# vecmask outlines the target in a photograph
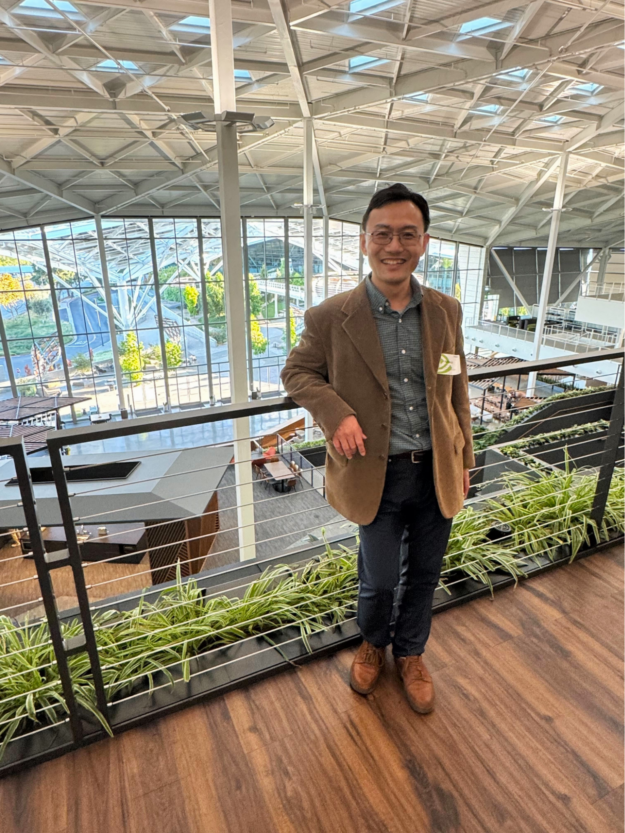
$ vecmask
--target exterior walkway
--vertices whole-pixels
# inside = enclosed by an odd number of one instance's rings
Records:
[[[623,831],[622,701],[623,609],[623,561],[621,547],[536,577],[517,587],[437,615],[427,655],[437,685],[438,708],[431,716],[417,716],[407,706],[390,663],[378,691],[364,700],[346,686],[353,649],[333,655],[99,743],[0,782],[3,833],[276,833],[606,833]]]

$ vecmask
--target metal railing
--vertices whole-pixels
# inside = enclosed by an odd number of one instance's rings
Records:
[[[622,282],[608,282],[601,284],[582,284],[580,294],[585,297],[591,297],[622,302],[625,298],[625,284]]]
[[[0,628],[18,630],[9,653],[27,649],[19,628],[31,634],[38,626],[49,643],[46,668],[13,668],[0,653],[0,740],[7,740],[0,771],[5,773],[141,722],[358,639],[355,615],[357,578],[355,529],[326,504],[318,490],[326,483],[320,471],[293,449],[283,448],[278,460],[259,466],[262,476],[250,481],[260,448],[275,444],[276,423],[246,435],[212,441],[209,428],[231,426],[236,418],[270,419],[298,407],[290,398],[273,399],[50,432],[47,443],[53,484],[45,483],[45,458],[27,460],[20,439],[0,443],[0,454],[9,455],[15,465],[0,474],[8,483],[0,498],[0,512],[6,527],[27,527],[27,558],[11,553],[9,561],[21,566],[23,578],[6,581],[6,560],[0,556],[0,608],[9,588],[29,581],[38,589],[21,604],[24,613],[43,603],[46,618],[16,622],[14,600]],[[623,374],[615,389],[603,392],[599,410],[595,392],[558,400],[516,427],[513,441],[502,424],[478,459],[465,511],[456,518],[435,601],[437,611],[566,561],[582,542],[585,554],[612,543],[623,529],[614,518],[614,475],[623,427]],[[469,382],[604,360],[623,362],[623,349],[471,370]],[[499,544],[485,532],[501,535],[504,507],[524,505],[524,497],[542,477],[553,487],[554,504],[537,509],[535,501]],[[544,434],[554,424],[566,433],[568,462],[551,462],[552,444],[506,456],[505,444]],[[577,502],[574,537],[556,514],[558,505],[566,516],[567,488]],[[35,709],[13,719],[14,736],[6,738],[13,703],[27,703]],[[66,597],[60,599],[49,578],[54,569],[64,576]],[[120,468],[112,481],[105,480],[101,464]],[[608,408],[610,424],[586,425],[604,417]],[[470,526],[476,516],[484,535]],[[574,464],[574,480],[562,469]],[[254,559],[239,560],[254,548]],[[313,542],[326,535],[330,544]],[[288,464],[297,461],[299,476]],[[561,409],[554,423],[553,406]]]
[[[583,354],[616,344],[618,336],[611,334],[602,334],[590,329],[586,329],[579,332],[567,332],[554,327],[545,327],[541,345],[558,349],[572,351]],[[516,328],[500,323],[480,321],[478,325],[474,325],[474,329],[480,330],[502,336],[533,343],[535,339],[535,332]]]

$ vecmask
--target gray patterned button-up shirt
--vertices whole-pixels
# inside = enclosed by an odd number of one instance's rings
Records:
[[[416,278],[412,275],[413,297],[402,312],[392,309],[388,300],[373,284],[369,275],[366,279],[366,287],[384,356],[391,398],[391,429],[389,455],[397,454],[405,451],[430,449],[431,445],[422,352],[421,319],[420,305],[422,298],[422,289]]]

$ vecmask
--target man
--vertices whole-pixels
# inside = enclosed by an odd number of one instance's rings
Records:
[[[419,713],[429,713],[434,707],[434,686],[422,658],[431,625],[431,607],[454,514],[461,509],[469,487],[469,469],[474,466],[467,379],[461,325],[461,308],[457,299],[421,285],[413,274],[428,244],[429,209],[426,199],[398,183],[375,193],[362,220],[361,246],[372,272],[357,288],[330,298],[305,313],[305,328],[298,346],[291,351],[281,376],[288,395],[312,414],[327,438],[326,493],[331,506],[360,526],[358,620],[364,638],[351,667],[351,688],[364,695],[373,691],[383,667],[386,645],[391,644],[409,703]],[[391,636],[391,620],[400,571],[400,550],[403,543],[408,555],[402,571],[403,594]]]

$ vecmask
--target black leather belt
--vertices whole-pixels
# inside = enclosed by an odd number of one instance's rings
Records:
[[[396,460],[405,459],[410,459],[414,463],[419,463],[424,461],[427,457],[431,455],[431,450],[415,450],[413,451],[407,451],[392,455],[388,457],[388,462],[390,463]]]

